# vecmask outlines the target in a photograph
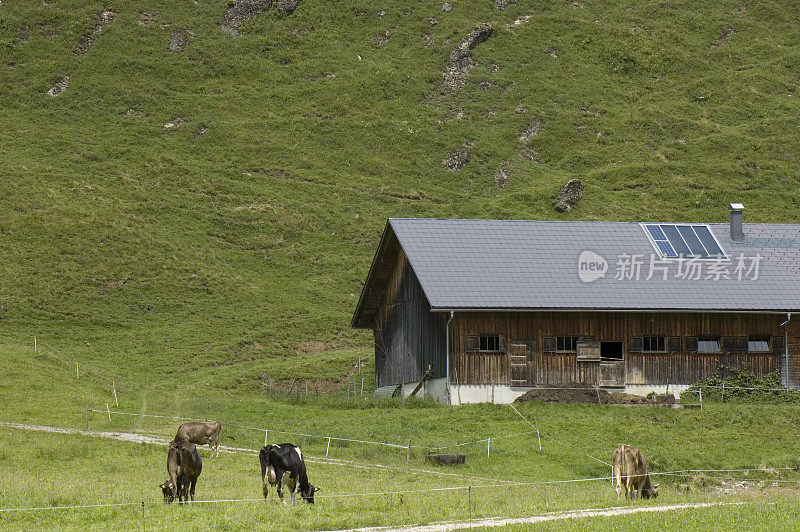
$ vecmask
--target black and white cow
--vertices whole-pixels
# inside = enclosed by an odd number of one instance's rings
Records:
[[[303,500],[308,503],[314,503],[314,493],[320,490],[309,483],[306,468],[300,448],[290,443],[274,444],[263,447],[259,453],[262,475],[262,489],[265,500],[270,485],[277,485],[277,494],[283,502],[283,484],[290,490],[292,503],[294,504],[295,494],[299,491]]]

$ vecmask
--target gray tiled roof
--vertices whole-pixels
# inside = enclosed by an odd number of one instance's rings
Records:
[[[640,224],[627,222],[585,222],[423,219],[389,219],[390,224],[434,309],[539,309],[748,310],[791,311],[800,309],[800,224],[744,224],[745,242],[737,244],[730,240],[728,224],[709,224],[730,261],[719,265],[731,278],[714,279],[708,261],[702,261],[701,279],[678,278],[678,261],[668,262],[666,281],[660,271],[647,280],[653,249]],[[605,277],[584,283],[578,276],[579,255],[588,250],[602,256],[609,263]],[[640,256],[642,262],[640,279],[617,279],[618,256]],[[741,280],[736,270],[741,254],[744,266],[751,267],[755,256],[760,255],[758,273],[742,271]]]

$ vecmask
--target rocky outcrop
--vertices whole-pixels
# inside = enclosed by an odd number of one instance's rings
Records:
[[[241,34],[240,30],[241,26],[249,20],[258,15],[275,3],[277,10],[284,15],[292,14],[298,6],[300,0],[233,0],[225,11],[220,26],[223,32],[236,36]]]
[[[584,189],[581,179],[577,178],[569,181],[560,189],[556,196],[556,201],[555,209],[559,212],[568,212],[582,198]]]
[[[191,42],[194,35],[192,31],[181,28],[183,29],[171,33],[168,49],[170,53],[178,53],[183,51]]]
[[[50,97],[56,97],[63,93],[66,90],[70,80],[70,76],[65,76],[55,84],[47,93]]]
[[[528,142],[539,133],[543,125],[542,121],[538,119],[534,119],[525,130],[522,131],[518,139],[523,142]]]
[[[82,55],[88,52],[94,44],[98,36],[107,26],[111,24],[117,15],[116,11],[106,10],[101,12],[96,16],[93,30],[78,41],[73,50],[76,55]]]
[[[240,35],[240,27],[246,22],[266,9],[272,4],[273,0],[234,0],[232,4],[227,8],[223,15],[221,26],[222,31],[231,35]]]
[[[442,160],[441,166],[446,169],[452,171],[457,171],[464,167],[470,161],[470,155],[467,149],[469,145],[463,144],[462,145],[454,149],[446,158]]]
[[[286,16],[294,12],[297,7],[299,3],[299,0],[277,0],[277,9]]]
[[[495,177],[495,181],[496,185],[499,189],[505,188],[508,182],[508,177],[507,170],[510,164],[510,163],[506,161],[500,164],[498,171]]]
[[[471,56],[471,52],[476,46],[489,38],[493,32],[493,27],[489,24],[484,23],[479,25],[466,36],[461,41],[450,53],[445,64],[444,77],[444,84],[447,89],[457,89],[463,87],[466,83],[466,77],[469,71],[475,66],[475,62]]]
[[[503,10],[510,5],[518,3],[517,2],[517,0],[494,0],[494,7],[498,9],[499,10]]]

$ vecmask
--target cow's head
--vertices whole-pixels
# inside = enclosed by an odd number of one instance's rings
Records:
[[[659,488],[659,484],[652,484],[648,483],[647,487],[643,490],[642,494],[643,498],[651,499],[650,498],[654,499],[658,497]]]
[[[173,485],[172,481],[168,479],[163,483],[159,486],[161,487],[165,503],[170,503],[174,501],[173,490]]]
[[[301,491],[301,496],[304,501],[310,504],[314,503],[314,493],[321,491],[321,489],[310,484],[309,485],[309,489],[306,491]]]

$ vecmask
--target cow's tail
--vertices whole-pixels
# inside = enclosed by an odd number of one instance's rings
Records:
[[[234,437],[228,434],[222,430],[220,432],[221,436],[223,436],[229,438],[234,441],[236,441]]]

